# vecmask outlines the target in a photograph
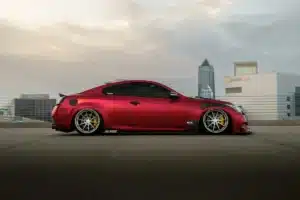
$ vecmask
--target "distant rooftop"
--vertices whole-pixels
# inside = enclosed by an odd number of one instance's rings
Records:
[[[201,65],[201,67],[206,66],[211,66],[208,60],[206,58]]]
[[[21,94],[20,97],[22,99],[49,99],[50,97],[50,95],[48,94]]]
[[[249,67],[248,66],[250,65],[251,67],[252,65],[257,66],[258,64],[258,62],[256,61],[238,61],[234,62],[234,65],[245,66]]]
[[[279,75],[294,76],[300,76],[300,74],[296,73],[286,72],[282,72],[273,71],[269,72],[263,72],[255,74],[247,74],[235,76],[234,75],[232,76],[224,76],[227,77],[241,77],[256,76],[261,76],[274,74]]]

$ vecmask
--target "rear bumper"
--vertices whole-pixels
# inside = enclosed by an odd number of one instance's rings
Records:
[[[52,122],[52,129],[57,130],[55,131],[66,132],[72,132],[73,130],[72,129],[57,125],[55,122]]]
[[[52,123],[52,129],[57,130],[57,125],[54,123]]]

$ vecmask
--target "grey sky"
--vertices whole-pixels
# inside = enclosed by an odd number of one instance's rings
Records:
[[[233,62],[237,60],[258,60],[260,71],[268,72],[274,70],[298,73],[299,69],[298,63],[300,39],[299,16],[300,2],[295,0],[194,0],[166,0],[154,1],[138,0],[134,1],[126,0],[48,0],[12,0],[8,1],[0,0],[1,5],[0,12],[0,60],[2,76],[0,81],[1,101],[5,101],[21,93],[48,93],[55,94],[59,92],[73,93],[100,84],[108,80],[119,78],[152,79],[165,82],[188,95],[196,95],[197,79],[197,67],[206,57],[214,65],[216,73],[216,83],[218,96],[223,94],[223,76],[233,74]]]

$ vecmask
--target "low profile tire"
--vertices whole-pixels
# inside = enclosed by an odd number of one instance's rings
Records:
[[[205,113],[201,119],[203,119],[199,122],[202,123],[202,127],[206,133],[217,135],[223,134],[227,132],[229,132],[228,131],[230,127],[230,118],[226,112],[220,109],[212,109],[214,110],[209,110],[205,112]]]
[[[92,109],[83,109],[76,113],[75,117],[74,118],[74,126],[76,131],[81,135],[93,135],[97,134],[102,133],[104,132],[103,127],[103,120],[101,116],[96,110]]]

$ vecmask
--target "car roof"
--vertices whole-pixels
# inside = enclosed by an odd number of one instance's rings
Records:
[[[156,84],[161,86],[166,87],[172,90],[173,90],[173,89],[159,82],[155,81],[147,80],[136,79],[133,79],[129,80],[119,80],[111,82],[109,82],[101,86],[98,87],[103,88],[104,88],[104,87],[116,85],[128,83],[151,83]]]
[[[130,79],[126,80],[118,80],[110,82],[108,82],[102,85],[86,90],[82,92],[79,93],[82,94],[89,94],[102,91],[102,89],[110,86],[122,84],[129,83],[147,83],[151,83],[159,85],[169,89],[170,90],[174,91],[173,89],[161,83],[155,81],[147,80],[133,79]]]
[[[146,80],[136,79],[126,79],[124,80],[117,80],[106,83],[109,84],[117,84],[126,83],[137,82],[152,83],[161,84],[155,81]]]

